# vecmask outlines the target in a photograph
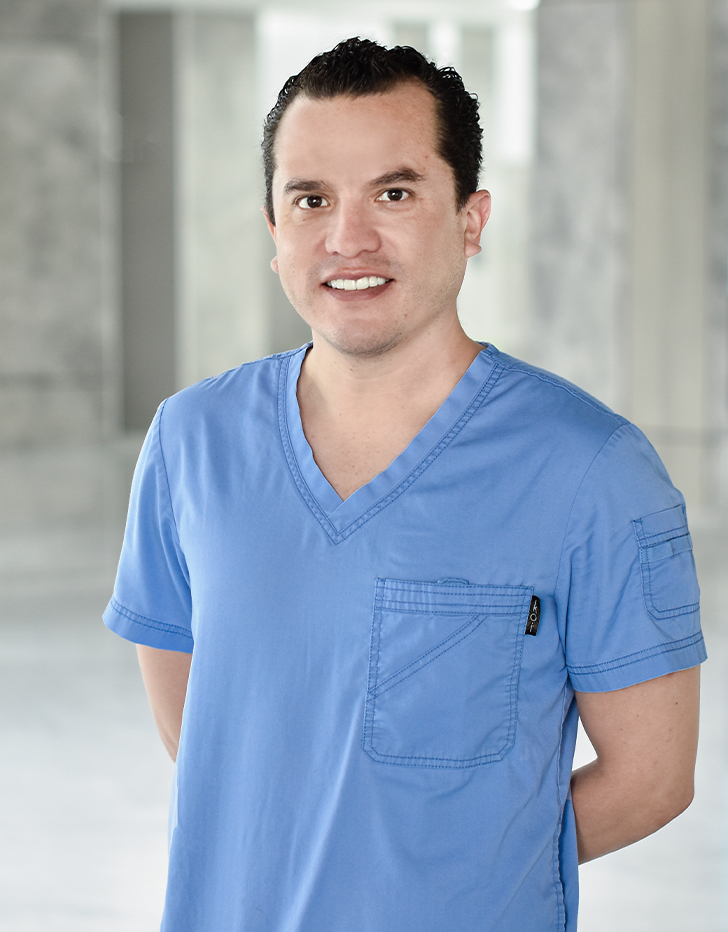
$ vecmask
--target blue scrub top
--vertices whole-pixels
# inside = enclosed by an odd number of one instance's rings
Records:
[[[306,347],[246,365],[182,391],[161,406],[139,458],[115,592],[104,617],[108,626],[128,639],[162,649],[194,651],[179,751],[167,897],[162,928],[166,932],[437,932],[576,930],[576,846],[569,783],[577,723],[574,691],[609,691],[695,665],[705,658],[698,611],[698,591],[684,505],[652,447],[635,427],[574,386],[488,347],[481,352],[431,420],[384,472],[343,501],[318,469],[302,429],[295,389]]]

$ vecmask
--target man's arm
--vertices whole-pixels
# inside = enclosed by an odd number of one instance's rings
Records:
[[[577,707],[585,730],[597,754],[597,759],[572,773],[571,789],[576,823],[579,862],[588,861],[632,843],[654,832],[681,813],[692,802],[694,769],[697,748],[699,701],[699,666],[611,692],[599,693],[576,692]]]
[[[144,683],[157,727],[165,747],[173,760],[176,760],[179,742],[183,712],[192,654],[137,645],[138,658]]]

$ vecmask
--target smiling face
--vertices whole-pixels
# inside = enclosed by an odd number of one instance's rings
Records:
[[[318,338],[348,356],[377,356],[402,343],[424,337],[438,338],[438,333],[456,322],[456,302],[468,257],[479,251],[479,236],[488,214],[488,193],[475,193],[461,211],[457,211],[452,168],[437,154],[435,100],[421,84],[409,82],[383,94],[315,100],[300,94],[282,118],[275,144],[276,169],[273,180],[273,201],[276,224],[269,224],[278,253],[272,263],[293,306],[314,331],[314,348]]]

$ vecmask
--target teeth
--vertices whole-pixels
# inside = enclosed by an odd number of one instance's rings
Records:
[[[329,281],[327,285],[332,288],[339,290],[361,290],[385,284],[387,279],[376,276],[366,276],[356,280],[350,279],[338,279]]]

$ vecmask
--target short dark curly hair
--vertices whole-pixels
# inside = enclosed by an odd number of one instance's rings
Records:
[[[457,208],[461,210],[470,195],[477,190],[482,158],[482,131],[479,120],[477,96],[467,91],[458,72],[452,67],[439,68],[418,51],[408,46],[397,46],[389,49],[371,40],[353,37],[339,43],[332,49],[313,58],[300,73],[289,78],[280,92],[276,103],[265,120],[262,147],[265,182],[265,210],[271,222],[275,223],[272,199],[272,184],[275,167],[275,139],[282,117],[295,98],[302,93],[312,99],[321,100],[343,95],[354,97],[384,93],[403,83],[420,81],[434,97],[436,106],[438,153],[453,170]]]

